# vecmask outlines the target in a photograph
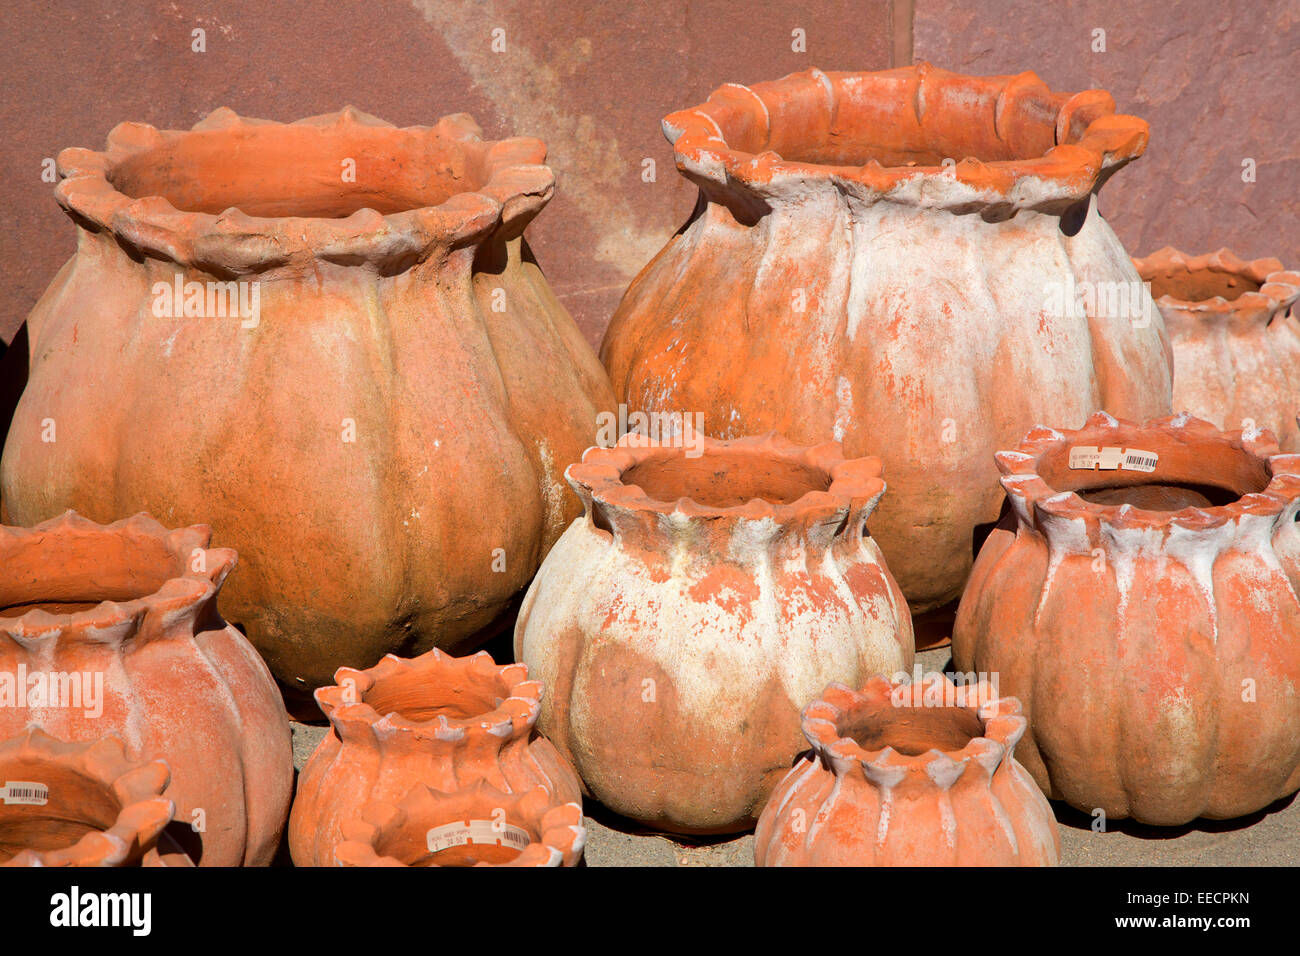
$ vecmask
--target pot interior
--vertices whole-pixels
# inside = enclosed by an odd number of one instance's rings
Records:
[[[714,451],[692,458],[682,452],[641,462],[622,473],[623,484],[639,486],[651,499],[671,503],[685,496],[706,507],[725,508],[739,506],[756,499],[774,504],[791,504],[808,492],[829,490],[831,478],[824,470],[779,458]]]
[[[0,862],[6,862],[22,850],[45,852],[71,847],[89,832],[109,830],[114,824],[122,808],[119,802],[103,784],[54,761],[13,759],[0,762],[0,784],[21,782],[44,784],[48,789],[48,801],[44,806],[13,803],[0,805]]]
[[[1171,270],[1152,277],[1149,281],[1153,298],[1159,298],[1166,295],[1188,302],[1198,302],[1217,297],[1232,301],[1249,292],[1258,292],[1262,284],[1246,276],[1230,272],[1205,269],[1192,272],[1185,270]]]
[[[439,808],[431,812],[422,814],[394,832],[380,837],[374,848],[379,855],[394,858],[412,867],[468,867],[480,864],[499,865],[511,862],[522,853],[524,847],[538,840],[540,836],[535,827],[508,813],[496,815],[497,827],[495,831],[492,809],[487,807],[467,816],[463,808]],[[510,839],[497,835],[509,831]],[[445,846],[454,839],[457,845]],[[521,840],[525,841],[523,846],[515,845]]]
[[[431,681],[426,673],[408,670],[383,678],[362,695],[362,699],[381,715],[396,713],[408,720],[426,722],[444,716],[450,720],[466,720],[484,715],[496,709],[510,693],[505,681],[496,675],[463,672],[457,681]]]
[[[825,73],[825,82],[786,83],[779,80],[765,91],[765,108],[746,103],[746,108],[720,111],[716,122],[730,147],[752,153],[772,151],[788,161],[837,166],[862,166],[873,160],[886,167],[937,166],[970,158],[986,163],[1039,158],[1056,145],[1056,113],[1061,103],[1045,91],[999,101],[1003,87],[995,78],[953,76],[942,82],[927,81],[923,93],[917,89],[908,70],[865,74]],[[1001,125],[1016,130],[1011,138],[999,133]],[[1069,131],[1074,135],[1082,134],[1082,128]]]
[[[1266,462],[1228,439],[1184,441],[1161,432],[1136,430],[1076,436],[1068,446],[1062,445],[1049,450],[1039,460],[1039,474],[1054,491],[1074,491],[1087,501],[1110,506],[1127,505],[1149,511],[1176,511],[1188,507],[1221,507],[1235,502],[1243,496],[1264,491],[1272,477]],[[1070,450],[1088,446],[1116,447],[1147,452],[1156,459],[1153,470],[1070,468]]]
[[[933,749],[948,753],[959,751],[973,739],[983,735],[983,725],[974,711],[964,707],[902,707],[886,706],[873,712],[848,716],[838,727],[840,735],[852,739],[866,751],[877,751],[887,746],[906,756],[919,756]]]
[[[7,547],[3,560],[6,572],[0,576],[0,619],[18,617],[37,608],[59,615],[92,608],[104,601],[126,602],[154,594],[169,580],[187,573],[186,558],[171,552],[160,538],[105,532],[89,534],[75,531],[28,536]]]
[[[457,193],[476,190],[486,182],[480,151],[421,132],[366,126],[318,127],[307,125],[270,125],[187,132],[155,148],[127,158],[110,171],[108,179],[118,191],[134,199],[160,195],[181,211],[217,214],[232,207],[254,217],[343,218],[365,207],[387,214],[442,204]]]

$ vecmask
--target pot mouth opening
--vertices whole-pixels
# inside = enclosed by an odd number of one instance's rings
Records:
[[[812,492],[828,492],[832,483],[831,475],[823,469],[802,462],[730,452],[722,449],[712,449],[695,458],[681,454],[658,456],[636,463],[621,473],[622,485],[639,487],[649,498],[665,503],[687,498],[707,508],[724,509],[740,507],[754,500],[773,505],[790,505]]]
[[[456,681],[430,682],[428,674],[413,669],[395,670],[361,694],[363,702],[382,715],[395,713],[405,720],[418,723],[428,723],[443,717],[450,721],[462,721],[486,716],[499,708],[511,692],[502,678],[494,674],[468,673]]]
[[[140,152],[123,157],[105,175],[112,187],[133,200],[160,196],[181,212],[217,214],[233,208],[251,217],[342,219],[368,207],[384,215],[440,205],[459,193],[479,191],[489,178],[482,162],[459,143],[425,135],[412,130],[354,124],[330,126],[268,124],[184,132]]]
[[[1152,296],[1157,299],[1167,296],[1181,301],[1196,302],[1217,298],[1233,301],[1248,293],[1259,292],[1264,283],[1241,271],[1223,270],[1190,270],[1182,268],[1159,272],[1149,278]]]
[[[188,569],[185,556],[170,549],[165,538],[107,535],[69,535],[47,534],[22,537],[4,552],[6,572],[0,583],[0,619],[18,618],[38,609],[54,615],[68,615],[90,610],[107,601],[123,603],[146,598],[158,593],[169,580],[184,576]]]
[[[1272,477],[1266,461],[1227,439],[1196,442],[1181,441],[1159,431],[1139,431],[1123,436],[1098,436],[1104,440],[1093,446],[1085,434],[1045,451],[1038,459],[1038,474],[1054,493],[1073,492],[1086,501],[1103,506],[1125,506],[1151,512],[1178,512],[1187,508],[1208,509],[1230,506],[1246,495],[1262,493],[1269,485]],[[1124,453],[1120,467],[1098,468],[1088,464],[1093,447],[1102,455],[1109,449]]]
[[[114,826],[123,808],[120,802],[103,783],[52,760],[11,759],[0,761],[0,784],[5,784],[11,796],[17,788],[21,790],[20,799],[31,802],[6,802],[0,809],[0,863],[6,863],[23,850],[45,853],[72,848],[88,833],[108,831]]]
[[[907,757],[917,757],[934,750],[950,754],[960,752],[972,741],[984,735],[984,724],[973,710],[962,707],[887,707],[865,713],[847,715],[837,726],[838,735],[853,741],[864,751],[875,752],[888,747]]]
[[[779,192],[785,184],[806,191],[808,179],[831,179],[851,185],[855,194],[877,196],[903,203],[975,211],[981,207],[1032,208],[1059,214],[1084,200],[1119,167],[1143,154],[1147,140],[1147,123],[1135,117],[1116,114],[1114,100],[1104,91],[1056,92],[1034,74],[970,76],[922,64],[875,72],[825,72],[816,69],[749,86],[728,84],[716,90],[705,104],[666,116],[663,126],[684,172],[723,186],[741,182],[765,197]]]
[[[411,867],[471,867],[482,864],[503,865],[516,860],[526,848],[540,841],[541,835],[534,826],[513,814],[469,815],[453,812],[422,814],[418,821],[411,821],[393,833],[380,836],[373,847],[379,856],[394,858]]]

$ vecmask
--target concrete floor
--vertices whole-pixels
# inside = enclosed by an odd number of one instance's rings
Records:
[[[1062,864],[1076,866],[1216,866],[1225,865],[1300,866],[1300,799],[1293,798],[1279,802],[1266,811],[1233,821],[1199,821],[1194,825],[1172,828],[1147,827],[1123,821],[1112,822],[1105,833],[1092,832],[1090,817],[1062,804],[1054,804],[1062,838]],[[584,857],[588,866],[753,866],[753,835],[688,841],[639,832],[634,824],[588,803],[586,821],[589,833]],[[293,722],[295,768],[300,769],[328,728]],[[924,671],[946,668],[950,653],[945,648],[917,654]]]

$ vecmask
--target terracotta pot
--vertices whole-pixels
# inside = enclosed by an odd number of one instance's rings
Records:
[[[15,524],[33,524],[70,507],[105,522],[143,509],[179,523],[209,522],[242,559],[222,604],[283,683],[307,696],[341,665],[368,667],[390,650],[409,654],[459,644],[491,624],[533,575],[543,555],[578,510],[565,493],[561,470],[594,441],[597,412],[614,404],[604,370],[536,266],[521,232],[551,198],[554,180],[539,139],[484,141],[471,118],[461,113],[430,127],[398,128],[350,109],[289,124],[244,119],[221,108],[187,132],[123,123],[110,134],[107,151],[63,150],[56,198],[77,224],[79,248],[30,315],[32,372],[5,447],[2,476],[5,505]],[[194,283],[196,315],[174,317],[177,283]],[[232,281],[250,316],[219,317],[231,310],[218,280]]]
[[[0,527],[0,724],[0,737],[15,735],[32,724],[63,740],[90,741],[111,733],[122,737],[133,759],[166,761],[173,775],[168,795],[176,804],[175,838],[201,866],[269,865],[276,851],[289,809],[293,775],[290,730],[275,683],[251,645],[220,617],[216,597],[237,556],[231,549],[207,549],[211,533],[202,525],[169,531],[144,514],[104,527],[70,513],[31,529]]]
[[[1170,338],[1174,356],[1173,408],[1186,410],[1220,427],[1268,429],[1278,436],[1281,449],[1288,452],[1300,451],[1300,430],[1296,426],[1300,408],[1300,316],[1295,316],[1293,306],[1300,294],[1300,273],[1284,270],[1279,259],[1242,260],[1226,248],[1207,255],[1189,256],[1168,246],[1147,257],[1133,260],[1141,277],[1150,284]]]
[[[525,793],[505,793],[481,781],[463,790],[446,793],[421,785],[415,787],[397,804],[379,801],[366,805],[358,816],[342,823],[344,839],[337,847],[334,855],[339,866],[365,867],[384,866],[478,866],[545,867],[576,866],[581,856],[586,837],[581,806],[576,803],[559,803],[543,785]]]
[[[321,741],[300,774],[289,826],[290,851],[297,866],[333,866],[344,822],[371,801],[395,803],[418,784],[451,793],[481,780],[504,792],[525,792],[543,785],[558,803],[581,802],[580,785],[573,771],[535,730],[543,687],[522,664],[497,666],[486,652],[458,659],[436,650],[409,661],[389,655],[368,671],[340,668],[336,685],[318,690],[315,698],[331,723],[331,733]]]
[[[878,458],[845,460],[835,442],[805,449],[774,435],[726,442],[706,440],[696,449],[641,442],[629,434],[613,449],[591,448],[566,474],[586,508],[549,554],[520,608],[514,652],[550,690],[538,724],[605,807],[655,828],[684,833],[725,833],[752,827],[769,793],[801,748],[798,709],[831,680],[860,681],[872,673],[910,668],[915,650],[906,604],[865,526],[885,489]]]
[[[772,795],[754,837],[757,866],[1054,866],[1059,862],[1061,838],[1049,804],[1012,753],[1027,727],[1017,699],[998,698],[989,684],[956,685],[937,673],[922,685],[874,676],[859,693],[835,683],[803,711],[803,732],[813,750],[798,761]]]
[[[1078,432],[1035,428],[1016,449],[996,456],[1011,512],[982,548],[958,614],[952,649],[957,670],[999,673],[1001,691],[1021,698],[1031,727],[1017,756],[1048,795],[1088,812],[1164,826],[1248,814],[1300,788],[1300,530],[1300,456],[1281,455],[1271,434],[1223,432],[1186,414],[1137,426],[1099,412]],[[1100,448],[1102,469],[1090,466]]]
[[[163,831],[172,820],[176,805],[164,795],[171,775],[165,762],[130,759],[121,740],[111,736],[80,743],[61,742],[34,727],[0,743],[0,786],[4,787],[0,818],[0,865],[58,867],[193,866],[192,862]]]
[[[752,87],[723,85],[706,103],[664,119],[680,171],[701,190],[692,218],[632,283],[608,328],[601,351],[619,399],[635,410],[701,412],[706,433],[724,438],[776,430],[799,442],[842,441],[847,455],[879,454],[891,487],[871,527],[914,613],[920,614],[958,598],[971,565],[974,529],[999,517],[992,454],[1041,420],[1081,423],[1098,406],[1141,418],[1170,412],[1170,358],[1161,320],[1120,243],[1098,212],[1091,194],[1147,146],[1144,121],[1117,114],[1106,92],[1054,93],[1033,74],[974,78],[919,65],[876,73],[802,73]]]

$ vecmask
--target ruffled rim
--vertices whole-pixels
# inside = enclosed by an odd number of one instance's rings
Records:
[[[1228,315],[1235,313],[1261,313],[1267,318],[1291,306],[1300,296],[1300,273],[1285,269],[1281,261],[1275,258],[1244,260],[1227,248],[1200,255],[1188,255],[1169,245],[1144,257],[1132,259],[1142,281],[1151,282],[1159,277],[1179,273],[1193,274],[1210,272],[1243,278],[1259,286],[1258,291],[1246,291],[1232,300],[1218,295],[1205,299],[1184,299],[1171,294],[1161,295],[1156,301],[1162,305],[1186,312]]]
[[[728,84],[717,89],[703,105],[671,114],[662,121],[665,135],[674,147],[679,170],[702,184],[737,185],[764,197],[813,181],[827,181],[855,195],[914,205],[988,212],[1008,217],[1022,207],[1058,213],[1087,198],[1111,173],[1145,152],[1149,125],[1137,117],[1116,113],[1114,99],[1103,89],[1069,93],[1051,91],[1035,73],[978,77],[949,72],[924,63],[878,72],[825,72],[815,69],[751,86]],[[811,163],[784,159],[779,151],[812,135],[853,140],[844,131],[883,126],[909,145],[906,151],[943,153],[943,125],[976,120],[990,124],[980,133],[986,145],[1016,157],[986,162],[968,156],[949,166],[920,165],[886,166],[873,159],[860,166]]]
[[[145,123],[121,123],[110,132],[104,152],[72,147],[58,154],[58,168],[63,178],[55,190],[58,203],[82,220],[109,231],[130,246],[153,256],[212,272],[233,275],[264,271],[298,263],[305,268],[314,258],[347,266],[369,261],[379,268],[397,268],[425,258],[434,247],[452,248],[476,242],[500,229],[520,231],[552,197],[555,176],[544,163],[546,148],[542,140],[520,137],[488,142],[471,116],[463,113],[445,116],[433,126],[399,127],[349,106],[343,110],[286,123],[243,117],[226,107],[215,110],[189,130],[159,130]],[[254,127],[296,127],[334,128],[363,127],[422,137],[479,153],[486,173],[483,186],[454,194],[441,203],[384,215],[368,207],[341,218],[249,216],[233,206],[218,214],[179,210],[163,196],[129,197],[114,187],[109,179],[115,170],[133,157],[192,135]]]
[[[1116,529],[1166,529],[1175,527],[1195,531],[1205,531],[1238,521],[1248,515],[1279,519],[1300,497],[1300,455],[1282,454],[1271,431],[1224,431],[1185,412],[1141,424],[1120,420],[1104,412],[1096,412],[1077,430],[1058,430],[1039,425],[1029,432],[1014,451],[998,451],[995,456],[1003,488],[1021,520],[1082,519]],[[1158,443],[1217,443],[1237,450],[1258,462],[1270,479],[1262,491],[1247,493],[1222,506],[1189,507],[1174,511],[1156,511],[1138,508],[1129,504],[1109,505],[1087,501],[1074,491],[1061,491],[1050,486],[1039,473],[1046,455],[1068,455],[1072,445],[1148,449]],[[1212,475],[1202,475],[1202,484],[1214,484]]]
[[[39,548],[46,537],[77,536],[121,541],[128,548],[132,540],[151,539],[161,545],[185,571],[167,579],[155,592],[127,601],[102,600],[95,607],[59,615],[38,608],[14,618],[0,618],[0,633],[28,648],[51,637],[105,643],[108,634],[138,634],[146,638],[173,632],[177,623],[197,621],[199,615],[216,597],[222,584],[237,562],[237,553],[231,548],[208,548],[212,530],[204,524],[169,530],[144,512],[108,525],[100,525],[71,510],[31,528],[0,526],[0,568],[7,567],[21,549],[34,545]],[[202,552],[202,571],[194,570],[195,551]],[[36,580],[30,584],[37,599],[42,581]]]
[[[1028,727],[1019,700],[1011,696],[994,699],[975,707],[951,706],[943,709],[973,711],[983,729],[983,735],[971,738],[959,751],[933,748],[919,755],[906,755],[887,745],[878,749],[868,749],[841,731],[849,723],[859,723],[873,715],[897,714],[900,708],[894,703],[895,690],[909,685],[876,675],[859,692],[839,683],[830,684],[819,699],[806,706],[802,714],[802,731],[817,755],[837,776],[860,770],[876,786],[893,787],[907,781],[928,781],[946,790],[973,765],[978,766],[990,777],[1007,758]],[[974,696],[977,701],[990,696],[987,684],[958,686],[943,675],[931,675],[944,688],[945,700],[960,700],[959,694]]]
[[[410,865],[392,856],[381,856],[376,848],[409,826],[425,826],[432,817],[450,822],[492,818],[494,810],[504,810],[507,824],[515,826],[524,825],[538,835],[515,858],[500,864],[480,863],[476,866],[537,867],[575,866],[582,855],[587,835],[581,807],[575,803],[558,803],[543,785],[522,794],[505,793],[481,781],[453,793],[442,792],[424,785],[415,786],[397,804],[376,800],[362,808],[357,817],[342,822],[341,829],[343,839],[334,849],[338,865],[358,867],[387,866],[405,867]]]
[[[71,846],[46,851],[22,850],[4,865],[57,867],[70,866],[120,866],[141,858],[155,847],[164,828],[172,821],[175,811],[174,803],[162,795],[170,782],[170,770],[163,760],[143,762],[129,759],[122,741],[116,737],[106,736],[90,742],[76,743],[63,742],[34,727],[0,744],[0,764],[23,761],[57,765],[102,787],[121,808],[109,829],[89,831]]]
[[[530,734],[541,712],[542,682],[529,679],[527,666],[521,663],[498,665],[485,650],[466,657],[454,657],[436,648],[415,658],[407,659],[388,654],[375,666],[364,671],[344,666],[335,672],[335,684],[317,689],[314,693],[317,703],[341,738],[385,738],[401,734],[415,739],[459,743],[471,737],[490,737],[502,742]],[[398,712],[381,713],[365,699],[388,681],[413,679],[432,688],[460,687],[473,680],[494,684],[497,704],[481,713],[460,719],[441,714],[430,720],[411,719]]]
[[[853,511],[870,512],[886,489],[879,457],[844,458],[839,442],[827,442],[813,446],[798,445],[772,431],[766,434],[724,441],[698,435],[703,459],[712,456],[740,460],[758,458],[778,459],[822,473],[829,481],[827,490],[810,490],[792,502],[785,503],[753,498],[741,505],[718,507],[703,504],[686,495],[671,501],[650,496],[640,485],[625,483],[624,475],[635,467],[651,462],[672,459],[685,453],[680,443],[650,441],[633,432],[623,436],[614,448],[592,447],[584,453],[582,461],[566,468],[567,480],[591,511],[592,500],[626,511],[702,519],[719,518],[770,519],[779,525],[841,519]]]

